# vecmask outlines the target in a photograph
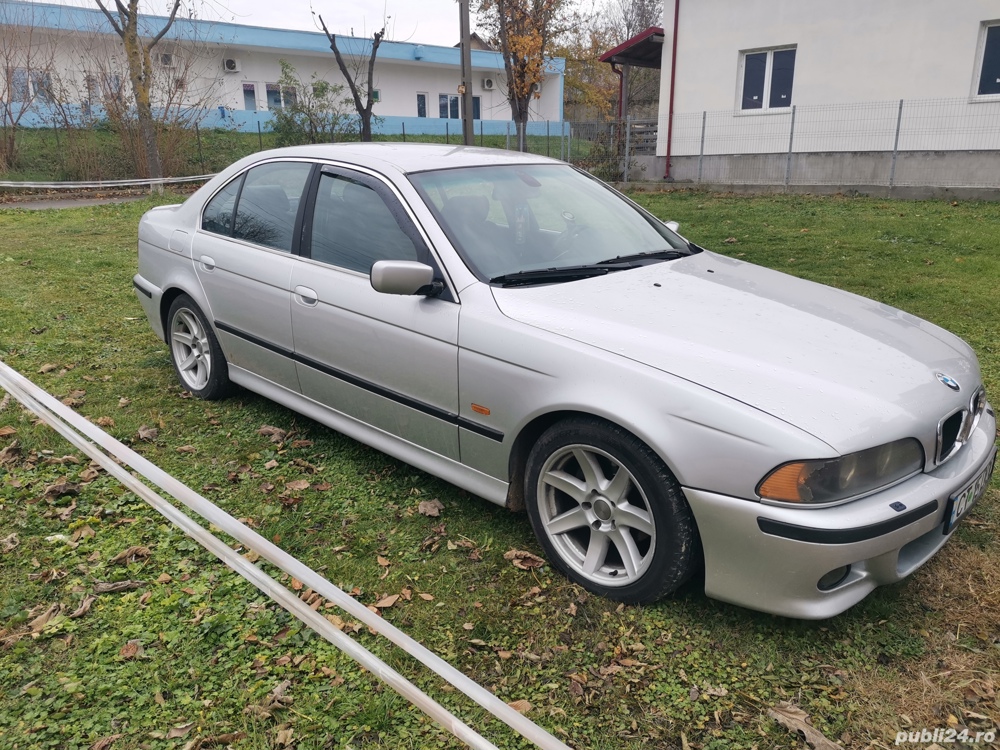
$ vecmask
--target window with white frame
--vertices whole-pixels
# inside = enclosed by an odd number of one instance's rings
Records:
[[[977,90],[978,96],[1000,95],[1000,21],[983,24],[980,46],[981,52],[981,59],[979,67],[979,80]]]
[[[33,70],[25,68],[9,68],[7,72],[8,85],[12,91],[12,101],[24,103],[29,103],[36,99],[45,103],[52,103],[52,86],[50,73],[46,71]]]
[[[448,119],[460,119],[459,108],[459,95],[439,94],[439,118]]]
[[[460,119],[460,96],[456,95],[439,94],[439,118],[448,119]],[[481,97],[477,96],[473,96],[473,120],[481,119]],[[423,95],[418,93],[418,116],[426,116],[420,113],[420,99]]]
[[[794,47],[767,50],[747,51],[741,53],[741,77],[740,88],[741,94],[740,109],[745,111],[750,110],[764,110],[790,107],[792,103],[792,93],[796,52]]]

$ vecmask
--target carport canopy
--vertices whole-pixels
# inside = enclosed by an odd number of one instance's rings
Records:
[[[621,120],[627,118],[628,96],[627,86],[629,68],[634,67],[661,69],[662,51],[664,40],[664,30],[660,27],[649,27],[601,56],[599,60],[610,64],[620,78],[619,90],[618,115]]]

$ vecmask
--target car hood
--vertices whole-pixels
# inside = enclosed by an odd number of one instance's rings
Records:
[[[513,320],[582,342],[688,380],[738,400],[803,429],[842,453],[924,431],[952,410],[967,403],[980,379],[977,361],[971,349],[961,339],[936,326],[885,304],[705,251],[689,257],[567,283],[532,287],[492,289],[501,312]],[[963,388],[957,394],[937,379],[939,371],[957,380]]]

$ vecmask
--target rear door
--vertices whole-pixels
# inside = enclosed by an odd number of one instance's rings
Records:
[[[313,165],[303,161],[277,161],[255,166],[229,183],[210,200],[203,213],[201,228],[194,239],[193,258],[197,274],[210,305],[209,311],[228,362],[287,388],[298,391],[297,373],[292,359],[293,349],[290,306],[290,286],[304,197]]]
[[[304,223],[302,258],[291,273],[291,314],[298,374],[302,394],[360,421],[457,461],[459,457],[457,415],[458,382],[457,345],[459,305],[446,297],[403,296],[378,293],[370,286],[370,267],[378,260],[415,260],[436,265],[420,233],[399,199],[386,183],[366,174],[327,166],[319,174],[314,203]]]

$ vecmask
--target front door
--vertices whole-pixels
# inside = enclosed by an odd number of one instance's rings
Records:
[[[303,231],[303,257],[291,272],[292,320],[298,376],[303,394],[359,421],[455,460],[459,458],[457,417],[458,399],[457,343],[459,304],[445,299],[381,294],[370,286],[369,271],[376,260],[419,260],[433,265],[429,251],[397,198],[385,184],[367,175],[324,167],[318,182],[314,208]]]

